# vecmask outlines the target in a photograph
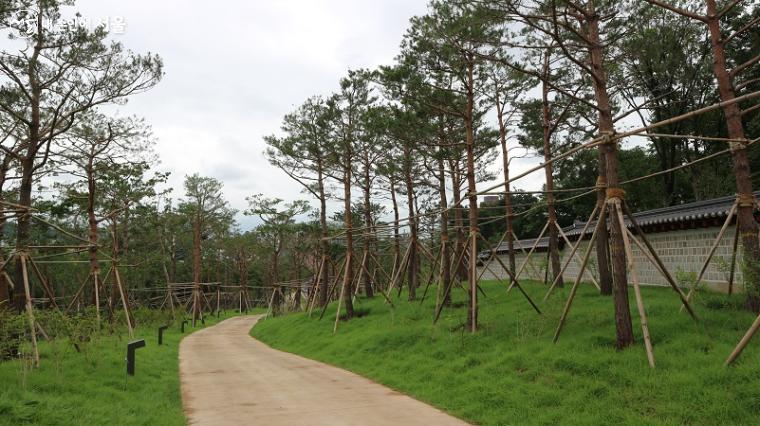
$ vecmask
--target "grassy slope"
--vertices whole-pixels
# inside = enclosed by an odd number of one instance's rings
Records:
[[[194,330],[187,324],[185,335],[181,334],[177,324],[164,331],[164,345],[157,346],[157,327],[145,326],[136,330],[135,337],[145,339],[147,346],[136,351],[136,376],[126,379],[126,333],[122,336],[100,336],[88,345],[85,351],[78,353],[64,340],[40,344],[41,366],[39,370],[31,370],[20,361],[0,362],[0,424],[88,424],[137,424],[184,425],[185,419],[182,408],[178,370],[178,349],[181,338]],[[230,313],[219,318],[207,317],[206,327],[234,315]]]
[[[439,407],[455,415],[479,424],[548,423],[577,424],[603,423],[700,424],[753,424],[760,416],[760,341],[753,342],[733,368],[723,368],[723,361],[755,317],[735,307],[740,299],[717,295],[699,295],[695,305],[702,322],[695,325],[687,314],[678,312],[679,302],[670,289],[643,288],[658,368],[651,371],[646,362],[632,291],[631,302],[638,345],[618,353],[614,348],[614,328],[611,299],[600,297],[592,287],[582,287],[557,346],[550,342],[569,288],[563,289],[541,307],[545,315],[538,317],[516,290],[506,295],[501,284],[485,283],[488,298],[481,298],[481,331],[474,335],[461,332],[467,308],[449,309],[436,327],[431,324],[434,299],[423,304],[398,301],[394,312],[379,297],[371,301],[361,300],[356,304],[369,315],[340,324],[337,335],[332,335],[335,306],[331,306],[322,322],[301,313],[263,321],[252,330],[252,335],[278,348],[346,368]],[[545,287],[534,284],[524,286],[536,301],[541,299]],[[464,301],[464,292],[458,291],[454,300]]]

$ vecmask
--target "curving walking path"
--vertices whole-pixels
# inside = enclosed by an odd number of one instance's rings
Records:
[[[184,409],[190,424],[203,425],[230,425],[235,424],[274,425],[466,425],[462,421],[448,415],[437,409],[350,372],[292,354],[275,350],[249,336],[250,329],[260,319],[261,315],[236,317],[199,331],[183,339],[179,351],[181,387]]]

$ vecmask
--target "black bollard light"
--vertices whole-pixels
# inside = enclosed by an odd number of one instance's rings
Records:
[[[137,340],[128,343],[127,348],[127,374],[134,377],[135,371],[135,351],[138,349],[146,346],[145,339]]]
[[[188,322],[187,320],[183,320],[181,323],[181,332],[184,333],[185,331],[185,326]]]
[[[160,326],[158,329],[158,345],[162,345],[163,341],[163,333],[168,327],[168,325],[163,325],[165,326]]]

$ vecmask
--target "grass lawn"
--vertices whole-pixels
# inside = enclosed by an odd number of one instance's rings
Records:
[[[164,332],[164,345],[157,345],[157,325],[138,327],[135,333],[135,339],[145,338],[146,347],[136,350],[136,376],[126,377],[126,346],[129,340],[125,331],[119,335],[101,335],[96,337],[78,354],[66,338],[40,344],[41,365],[40,369],[32,369],[22,361],[0,362],[0,424],[104,425],[108,424],[131,425],[185,425],[185,418],[182,408],[178,370],[178,350],[180,339],[195,330],[186,324],[186,333],[182,334],[177,323]],[[218,319],[212,316],[206,317],[206,327],[235,315],[232,310]]]
[[[262,321],[254,327],[251,334],[274,347],[345,368],[441,408],[454,415],[478,424],[736,424],[756,424],[760,418],[760,336],[756,337],[732,368],[724,368],[723,362],[756,316],[741,309],[741,297],[699,293],[693,305],[701,321],[696,325],[686,313],[679,313],[679,300],[669,288],[643,288],[643,295],[648,313],[657,368],[649,369],[644,351],[633,292],[629,291],[637,341],[635,347],[616,352],[612,299],[599,296],[594,287],[582,286],[558,343],[550,342],[570,286],[560,290],[548,302],[539,304],[544,314],[539,317],[516,290],[505,294],[503,285],[491,281],[482,285],[488,297],[481,297],[481,330],[473,335],[462,331],[467,307],[445,310],[438,325],[432,325],[435,294],[422,305],[394,299],[397,308],[391,309],[379,295],[373,300],[358,300],[355,306],[366,315],[340,324],[337,335],[332,334],[335,306],[331,305],[322,321],[299,313]],[[523,285],[534,300],[540,301],[546,288],[536,283]],[[464,291],[455,291],[455,304],[466,301]]]

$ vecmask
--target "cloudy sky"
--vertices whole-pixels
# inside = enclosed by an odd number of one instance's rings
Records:
[[[282,116],[313,94],[327,95],[336,90],[338,80],[349,68],[372,67],[392,62],[410,17],[425,13],[427,0],[240,0],[217,3],[212,7],[202,0],[78,0],[76,8],[87,19],[112,21],[116,39],[135,52],[157,52],[164,58],[166,75],[162,82],[150,92],[135,97],[119,112],[144,116],[151,125],[159,141],[157,147],[162,163],[161,168],[172,173],[170,183],[176,190],[175,196],[182,196],[182,177],[196,172],[223,180],[225,196],[236,209],[245,209],[245,196],[260,193],[289,200],[304,197],[298,185],[263,159],[263,136],[277,132]],[[539,187],[542,182],[540,173],[518,186],[525,188]],[[243,229],[250,228],[255,222],[240,215],[239,220]],[[534,161],[517,161],[515,167],[518,173]]]

